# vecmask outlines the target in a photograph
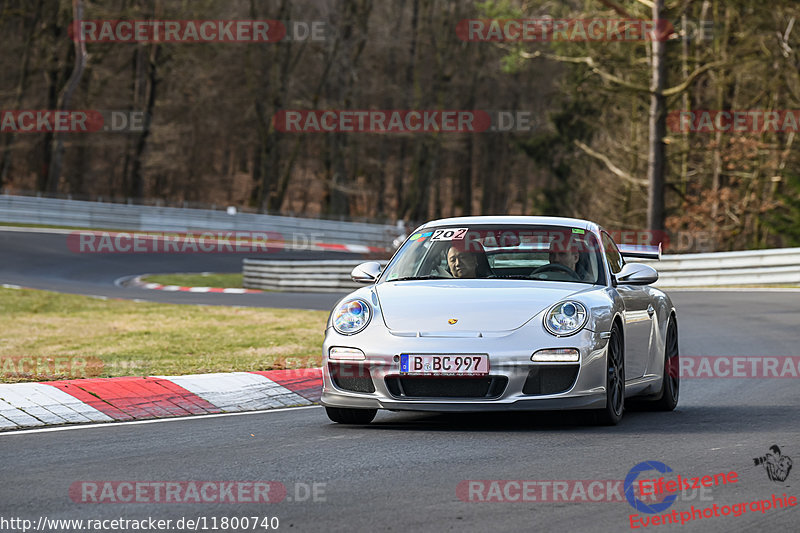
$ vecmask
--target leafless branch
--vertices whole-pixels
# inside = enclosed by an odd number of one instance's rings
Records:
[[[722,65],[726,63],[726,61],[715,61],[717,62],[708,63],[698,68],[691,73],[689,75],[682,83],[664,90],[663,93],[664,96],[672,96],[680,93],[688,89],[695,79],[701,74],[709,70]]]
[[[592,57],[576,57],[564,56],[537,51],[532,53],[521,51],[520,54],[522,58],[531,59],[541,57],[557,61],[571,63],[581,64],[586,64],[592,72],[611,82],[631,90],[644,93],[649,93],[650,89],[645,86],[632,83],[599,68]]]
[[[635,185],[642,186],[647,186],[647,180],[636,178],[618,167],[605,155],[598,152],[576,139],[573,141],[575,145],[588,155],[603,162],[608,169],[617,176]]]

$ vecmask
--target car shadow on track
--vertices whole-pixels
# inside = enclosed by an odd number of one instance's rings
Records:
[[[667,435],[705,433],[709,431],[734,433],[760,431],[770,432],[792,420],[800,420],[800,406],[783,405],[775,406],[726,405],[722,406],[690,406],[670,412],[649,412],[636,407],[627,410],[621,423],[616,426],[599,426],[594,423],[594,413],[584,411],[469,413],[428,413],[394,412],[380,415],[372,424],[360,426],[335,426],[362,430],[429,431],[531,432],[557,430],[561,431],[626,434],[638,435],[642,433]]]

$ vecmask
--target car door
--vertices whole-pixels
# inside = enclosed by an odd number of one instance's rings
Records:
[[[625,367],[626,381],[643,376],[646,370],[655,314],[647,287],[619,283],[616,288],[623,301],[624,307]],[[607,260],[612,273],[616,275],[622,268],[624,261],[614,241],[606,232],[602,232],[603,245]]]

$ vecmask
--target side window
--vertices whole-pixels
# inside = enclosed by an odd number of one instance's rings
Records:
[[[616,245],[607,233],[603,232],[602,235],[602,241],[608,263],[612,273],[615,274],[619,273],[625,263]]]

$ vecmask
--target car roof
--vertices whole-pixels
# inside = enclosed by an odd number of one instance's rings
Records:
[[[531,225],[544,226],[548,225],[559,226],[570,226],[595,232],[599,230],[599,226],[593,222],[580,219],[561,217],[537,216],[470,216],[466,217],[458,217],[439,219],[428,222],[416,229],[421,230],[429,227],[446,225],[446,226],[467,224],[508,225]]]

